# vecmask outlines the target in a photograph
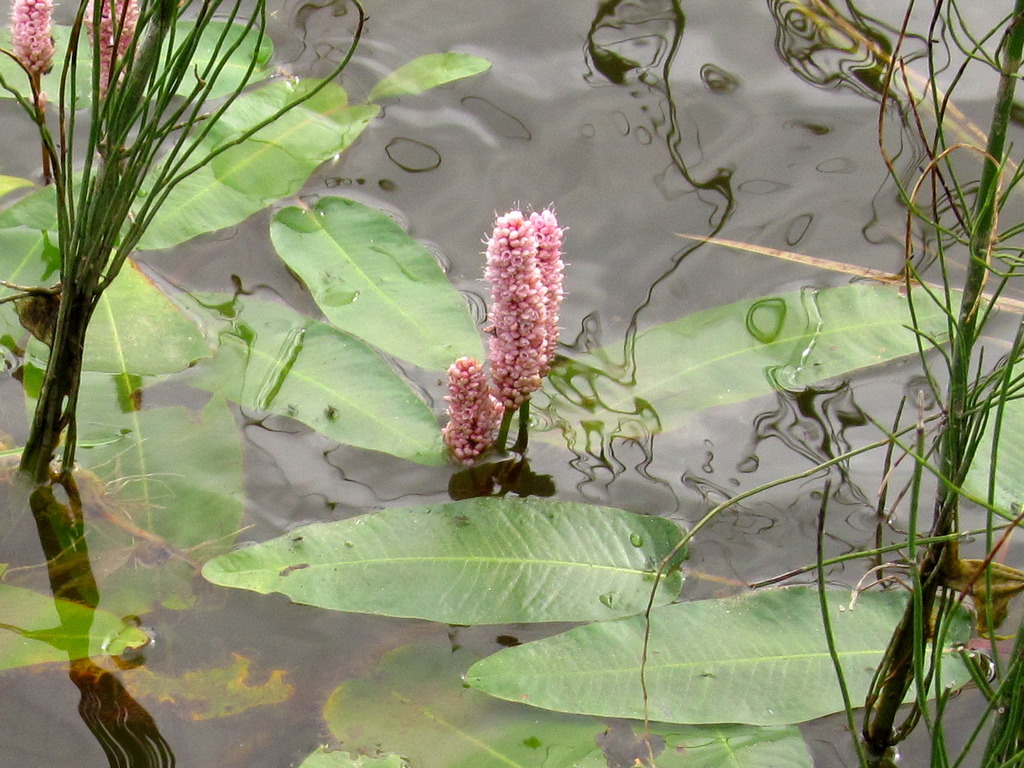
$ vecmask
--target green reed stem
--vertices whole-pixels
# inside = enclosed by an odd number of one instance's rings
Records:
[[[946,423],[940,435],[940,473],[951,482],[939,484],[934,505],[932,536],[944,537],[957,531],[961,486],[970,467],[977,446],[979,414],[971,407],[977,391],[971,368],[981,327],[982,290],[987,278],[1000,196],[999,183],[1016,81],[1024,49],[1024,0],[1016,0],[1013,18],[1004,36],[1002,65],[983,168],[970,224],[969,264],[958,317],[952,336],[946,404]],[[915,575],[915,592],[893,636],[877,677],[881,682],[880,689],[869,694],[865,740],[873,754],[880,755],[906,735],[907,728],[894,729],[895,719],[915,676],[921,684],[924,647],[946,564],[960,555],[955,540],[926,546]]]

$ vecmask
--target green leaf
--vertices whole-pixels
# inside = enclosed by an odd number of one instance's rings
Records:
[[[212,20],[203,29],[192,59],[189,73],[182,80],[177,90],[179,96],[189,95],[198,83],[197,77],[206,80],[215,73],[215,68],[209,68],[212,61],[222,65],[207,99],[216,99],[227,95],[235,90],[242,84],[264,79],[273,74],[273,68],[268,66],[273,54],[273,46],[269,36],[264,35],[261,40],[257,26],[247,31],[244,24]],[[184,42],[184,37],[195,29],[195,20],[182,20],[176,24],[176,39],[180,44]],[[245,77],[250,64],[255,58],[255,65],[249,77]],[[224,39],[220,46],[220,53],[216,57],[218,42],[223,34]],[[238,47],[227,53],[238,42]]]
[[[905,296],[891,286],[859,284],[816,290],[806,290],[735,303],[693,314],[638,334],[627,365],[616,359],[623,351],[609,346],[559,366],[545,380],[543,391],[534,397],[534,407],[560,426],[572,441],[583,441],[588,433],[599,432],[608,438],[669,431],[683,425],[693,411],[742,401],[783,389],[800,389],[822,380],[847,375],[853,371],[918,352]],[[946,320],[934,304],[921,302],[916,319],[922,331],[942,337]]]
[[[809,587],[758,591],[741,597],[683,603],[653,610],[646,676],[650,719],[693,724],[724,723],[775,725],[799,723],[842,710],[844,706],[823,632],[818,593]],[[471,686],[495,696],[549,709],[611,717],[644,718],[645,712],[639,665],[643,645],[644,619],[640,616],[585,626],[551,638],[504,650],[472,666],[465,679]],[[852,610],[848,593],[828,593],[830,617],[852,701],[862,703],[892,633],[904,610],[907,596],[897,592],[863,592]],[[967,683],[970,674],[957,658],[951,657],[944,662],[942,686]],[[949,642],[965,642],[972,628],[968,612],[961,608],[955,612]]]
[[[199,366],[197,385],[247,407],[296,419],[340,443],[378,451],[427,465],[444,465],[448,460],[435,414],[376,351],[350,335],[278,304],[249,300],[244,305],[227,303],[219,306],[227,321],[219,334],[219,351],[213,360]],[[227,297],[207,297],[205,302],[213,306]]]
[[[643,611],[650,597],[653,570],[682,537],[677,525],[668,520],[579,503],[488,497],[417,508],[391,509],[346,520],[303,527],[277,539],[229,553],[205,564],[202,574],[213,583],[265,593],[282,592],[296,602],[339,610],[428,619],[453,624],[600,620]],[[657,602],[668,602],[678,595],[682,577],[676,569],[661,581]]]
[[[323,713],[333,736],[348,749],[372,754],[378,750],[401,755],[415,768],[573,768],[582,757],[597,750],[594,739],[604,727],[593,720],[543,713],[492,699],[462,686],[460,675],[477,656],[461,646],[454,649],[441,637],[428,637],[415,646],[405,646],[387,654],[372,678],[347,680],[330,695]]]
[[[341,87],[331,83],[304,103],[295,107],[242,143],[226,150],[175,187],[157,213],[139,243],[139,250],[158,250],[186,241],[198,235],[237,224],[280,198],[296,193],[319,165],[347,148],[378,112],[377,106],[347,106],[347,95]],[[240,97],[215,124],[192,159],[200,158],[237,137],[297,98],[316,84],[312,80],[298,83],[275,82]],[[153,191],[147,188],[141,193],[142,197]]]
[[[0,196],[3,196],[14,190],[28,186],[34,186],[33,182],[28,179],[4,175],[0,175]]]
[[[643,723],[623,721],[611,723],[547,712],[493,699],[463,686],[460,679],[467,666],[478,657],[463,646],[452,648],[444,637],[426,638],[417,644],[389,652],[371,678],[348,680],[332,693],[323,713],[333,736],[347,748],[373,754],[382,751],[405,757],[416,768],[597,768],[634,765],[635,757],[646,761],[648,752]],[[810,768],[812,763],[798,728],[734,726],[695,727],[650,723],[651,745],[659,768]],[[352,763],[338,762],[346,768]]]
[[[223,399],[214,397],[199,412],[178,406],[122,411],[121,407],[145,405],[145,390],[117,391],[132,383],[96,374],[85,374],[79,404],[79,462],[94,474],[90,482],[88,472],[78,479],[83,501],[93,515],[87,533],[103,606],[122,614],[148,612],[155,603],[170,608],[186,607],[192,600],[192,583],[200,562],[228,550],[241,526],[243,502],[241,439],[232,414]]]
[[[1015,517],[1021,512],[1019,505],[1024,504],[1024,401],[1016,399],[1006,403],[999,435],[998,453],[993,474],[992,470],[992,444],[995,434],[994,430],[997,413],[993,410],[964,485],[968,492],[982,499],[988,499],[990,480],[995,479],[993,504],[1010,517]]]
[[[424,55],[415,59],[400,67],[377,83],[370,93],[367,100],[371,102],[386,98],[417,94],[432,88],[478,74],[490,68],[490,61],[467,54],[448,52]]]
[[[184,369],[200,358],[210,356],[210,349],[198,327],[130,260],[101,296],[89,327],[82,368],[91,371],[140,375],[166,374]]]
[[[483,360],[483,346],[465,300],[452,286],[433,256],[383,212],[342,197],[323,197],[312,208],[290,207],[278,212],[271,225],[271,238],[281,258],[305,283],[322,311],[333,324],[394,355],[426,369],[444,371],[457,357],[468,356]]]
[[[34,190],[7,207],[0,211],[0,228],[11,228],[21,226],[33,229],[56,233],[58,227],[56,207],[56,194],[54,185],[48,185]]]
[[[343,751],[330,751],[327,747],[321,746],[301,763],[300,768],[408,768],[406,764],[399,755],[389,755],[377,757],[359,756],[353,756]]]
[[[150,638],[141,630],[126,624],[110,612],[94,610],[79,604],[61,600],[26,589],[0,583],[0,670],[49,662],[67,662],[69,658],[120,654],[129,648],[141,646]]]

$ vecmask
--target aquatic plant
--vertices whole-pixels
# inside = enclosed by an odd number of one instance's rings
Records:
[[[449,764],[600,765],[628,750],[627,763],[668,768],[706,762],[810,766],[799,723],[845,710],[860,750],[856,716],[864,715],[869,747],[881,754],[923,717],[938,764],[948,763],[942,720],[952,692],[973,682],[984,701],[972,742],[995,720],[985,765],[1006,764],[1020,751],[1020,653],[996,663],[996,683],[963,644],[978,634],[991,641],[1022,574],[995,562],[1003,531],[1018,525],[1020,408],[1020,329],[994,364],[980,334],[998,307],[1011,307],[1003,290],[1021,262],[1010,241],[1021,228],[994,229],[1013,173],[998,138],[1009,114],[1019,53],[1019,14],[1003,44],[968,49],[973,63],[1002,61],[1002,86],[987,150],[955,148],[944,139],[946,98],[912,91],[896,47],[871,59],[892,67],[887,78],[868,73],[915,132],[935,121],[924,178],[936,180],[929,209],[920,202],[928,181],[901,185],[910,233],[933,221],[935,237],[923,242],[908,234],[906,270],[895,277],[807,258],[805,263],[858,273],[859,281],[746,299],[646,327],[621,341],[579,347],[554,360],[561,278],[555,263],[562,233],[547,212],[499,218],[487,253],[496,259],[492,316],[506,398],[522,419],[531,403],[544,420],[531,427],[547,449],[601,456],[613,441],[636,444],[687,424],[693,412],[765,395],[797,392],[885,361],[919,354],[926,378],[907,418],[800,471],[721,500],[685,529],[671,519],[574,501],[516,497],[510,483],[493,496],[395,509],[366,509],[349,519],[315,523],[253,546],[231,549],[243,519],[242,448],[229,401],[251,413],[298,421],[347,446],[442,468],[448,453],[477,461],[500,413],[486,381],[478,328],[434,257],[383,212],[338,196],[298,201],[273,214],[269,233],[275,249],[323,314],[314,316],[246,293],[182,293],[135,265],[134,251],[156,250],[233,223],[296,191],[314,167],[348,145],[376,113],[374,106],[349,106],[339,86],[314,82],[264,84],[264,41],[237,23],[211,27],[213,37],[247,51],[251,59],[220,58],[223,70],[235,69],[233,105],[191,125],[197,158],[210,158],[151,209],[160,187],[141,184],[129,214],[107,232],[122,269],[99,275],[74,404],[85,418],[56,421],[82,450],[68,454],[59,485],[32,491],[29,511],[59,545],[52,558],[59,602],[26,587],[0,583],[5,630],[19,645],[0,655],[5,666],[126,652],[148,640],[142,628],[124,625],[117,616],[190,606],[197,567],[213,585],[274,593],[323,609],[419,618],[446,624],[577,622],[582,626],[490,654],[449,646],[388,654],[376,676],[344,681],[330,694],[323,713],[334,737],[354,752],[367,745],[384,753],[344,761],[398,766],[417,738],[453,741]],[[760,493],[799,482],[818,492],[817,558],[738,596],[680,601],[685,557],[696,536],[727,512],[742,520]],[[55,201],[80,198],[40,188],[0,212],[0,237],[20,320],[36,338],[18,346],[15,312],[7,310],[5,343],[19,356],[29,397],[41,392],[42,365],[58,355],[47,312],[70,291],[44,283],[65,264],[69,230]],[[884,488],[906,482],[900,503],[879,502],[877,544],[864,550],[825,557],[831,472],[873,452],[883,454]],[[378,82],[370,99],[410,94],[481,67],[479,60],[445,55],[444,63],[417,61]],[[867,560],[865,573],[904,567],[911,591],[828,589],[828,568]],[[841,40],[857,51],[876,38],[815,3],[799,10],[820,40]],[[439,435],[437,411],[391,362],[449,375],[449,425]],[[964,286],[927,284],[913,252],[935,247],[944,265],[960,252],[973,267]],[[983,558],[959,557],[957,507],[966,500],[985,509]],[[89,544],[120,548],[147,564],[92,578],[83,509],[92,507]],[[148,385],[156,381],[211,395],[202,408],[141,407]],[[186,144],[161,147],[149,169],[172,181],[192,168]],[[101,104],[98,134],[129,139],[145,122]],[[223,670],[204,670],[204,685],[221,690],[248,668],[240,660]],[[282,701],[284,684],[275,677],[245,691],[246,701]],[[946,161],[961,150],[981,157],[980,184]],[[129,150],[121,142],[96,139],[101,167]],[[129,109],[119,91],[132,85],[133,55],[107,96]],[[60,648],[49,643],[53,622],[38,618],[42,604],[62,617]],[[937,490],[932,521],[923,512],[930,475]],[[890,535],[886,521],[901,513],[909,532]],[[422,726],[423,737],[392,727],[396,719]],[[809,573],[815,584],[770,588]],[[288,105],[282,127],[262,122]],[[82,188],[65,162],[61,183]],[[339,757],[318,749],[308,765]],[[298,180],[281,185],[286,162]],[[704,248],[738,244],[701,238]],[[107,192],[94,168],[92,189]],[[929,413],[925,395],[943,404]]]
[[[445,442],[456,460],[471,467],[476,459],[492,445],[494,435],[500,424],[505,409],[492,392],[490,382],[481,363],[471,358],[462,357],[455,361],[448,369],[449,383],[449,393],[445,398],[449,403],[448,413],[449,421],[442,431]]]
[[[52,0],[17,0],[12,4],[11,15],[11,34],[13,55],[24,68],[31,78],[38,78],[50,71],[54,55],[54,44],[51,31],[52,23]]]

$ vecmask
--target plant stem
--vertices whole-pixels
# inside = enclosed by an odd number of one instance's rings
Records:
[[[950,483],[940,483],[936,496],[932,532],[932,537],[946,537],[958,528],[959,490],[970,467],[976,443],[972,427],[978,416],[970,413],[968,406],[971,393],[971,366],[980,328],[978,311],[989,268],[990,247],[993,242],[999,194],[999,182],[1017,73],[1021,66],[1024,47],[1024,0],[1016,0],[1014,15],[1004,37],[1004,54],[983,169],[975,201],[970,234],[969,254],[970,260],[957,323],[953,336],[946,411],[947,421],[940,438],[940,472]],[[869,712],[863,735],[869,747],[878,756],[906,735],[894,728],[895,719],[914,678],[915,662],[921,649],[915,641],[915,618],[931,623],[938,593],[947,566],[959,560],[958,543],[951,539],[928,545],[919,561],[920,591],[917,604],[911,599],[891,639],[883,665],[876,679],[883,680],[879,690],[868,695]]]

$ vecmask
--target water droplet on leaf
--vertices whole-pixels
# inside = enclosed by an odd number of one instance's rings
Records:
[[[641,535],[637,533],[632,533],[630,536],[630,542],[633,546],[638,547],[643,547],[644,541]]]

